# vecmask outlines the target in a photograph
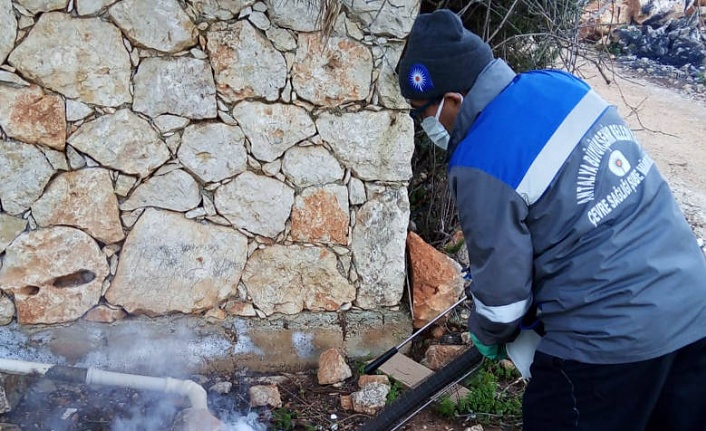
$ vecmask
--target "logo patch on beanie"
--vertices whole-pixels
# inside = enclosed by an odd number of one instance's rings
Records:
[[[410,86],[417,91],[421,93],[433,88],[433,83],[430,76],[429,72],[426,67],[422,64],[414,64],[410,69],[408,76],[408,81]]]

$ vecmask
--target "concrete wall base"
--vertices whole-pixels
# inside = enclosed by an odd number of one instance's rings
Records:
[[[106,370],[151,375],[187,376],[194,373],[247,371],[254,372],[291,372],[308,370],[316,367],[320,353],[332,347],[341,349],[350,360],[371,359],[399,343],[409,336],[412,330],[411,319],[407,311],[350,311],[342,313],[301,313],[297,315],[273,315],[266,319],[248,318],[233,318],[210,321],[199,316],[171,316],[155,318],[142,317],[125,319],[110,324],[80,321],[65,325],[39,326],[20,326],[15,323],[0,328],[0,357],[14,359],[88,367],[98,367]]]

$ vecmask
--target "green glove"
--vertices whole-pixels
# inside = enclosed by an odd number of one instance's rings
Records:
[[[474,345],[477,349],[483,356],[488,358],[492,360],[500,360],[508,358],[505,346],[504,344],[497,345],[485,345],[481,343],[475,335],[471,333],[471,338]]]

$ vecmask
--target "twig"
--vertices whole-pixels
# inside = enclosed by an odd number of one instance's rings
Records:
[[[590,61],[594,64],[596,68],[603,78],[606,84],[610,85],[612,81],[611,80],[606,74],[601,66],[600,62],[596,60],[592,59],[587,59]]]
[[[522,377],[520,377],[518,378],[506,386],[500,391],[498,395],[501,395],[505,393],[511,387],[517,384],[518,383],[524,382],[524,378]]]
[[[488,32],[489,30],[490,14],[492,7],[492,0],[488,0],[488,4],[486,12],[484,27],[483,28],[483,32],[484,40],[487,40]]]
[[[514,0],[514,1],[506,14],[499,25],[495,30],[491,36],[487,39],[487,42],[490,42],[498,33],[503,27],[519,2],[519,0]]]
[[[631,105],[627,100],[624,93],[621,85],[616,81],[616,86],[620,94],[624,104],[629,108],[631,112],[626,118],[628,118],[634,114],[637,121],[641,128],[633,129],[635,131],[647,131],[653,133],[671,137],[678,138],[678,136],[668,133],[652,129],[644,125],[638,111],[639,109],[650,96],[647,96],[636,106]]]
[[[465,7],[456,14],[460,16],[462,17],[468,10],[471,6],[478,3],[482,3],[482,0],[472,0],[468,2]]]

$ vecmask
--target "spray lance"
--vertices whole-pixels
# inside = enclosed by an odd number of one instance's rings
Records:
[[[406,339],[396,346],[390,349],[369,363],[364,369],[364,374],[369,374],[374,372],[381,366],[396,354],[398,353],[400,349],[433,324],[469,298],[464,294],[462,298],[461,298],[422,327]],[[468,267],[462,270],[463,278],[468,281],[467,287],[472,281],[469,268]]]
[[[507,352],[510,359],[515,365],[524,379],[531,379],[530,367],[533,361],[534,354],[544,334],[544,330],[542,325],[537,307],[533,306],[528,313],[523,319],[519,327],[520,331],[516,339],[506,345]],[[364,369],[364,374],[371,374],[396,354],[406,344],[452,310],[470,297],[470,294],[466,293],[462,298],[441,313],[398,345],[390,349],[368,364]],[[468,287],[472,281],[469,267],[462,269],[463,278],[468,281],[465,291],[468,292]]]

